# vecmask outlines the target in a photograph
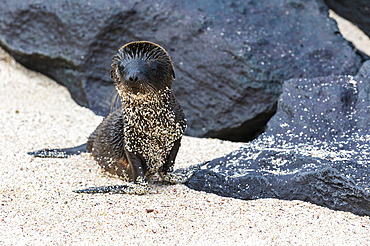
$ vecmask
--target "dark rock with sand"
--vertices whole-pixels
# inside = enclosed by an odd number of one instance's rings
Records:
[[[213,160],[199,171],[188,181],[187,185],[192,188],[227,196],[244,199],[273,198],[307,201],[334,209],[348,211],[361,215],[370,215],[370,157],[369,153],[370,145],[370,71],[370,60],[363,65],[357,76],[331,76],[308,79],[293,79],[286,82],[279,100],[277,112],[268,124],[268,130],[257,139],[247,144],[242,148],[223,157]]]
[[[134,40],[150,40],[163,46],[170,54],[175,66],[176,78],[174,89],[188,119],[187,135],[239,140],[251,139],[264,130],[266,123],[276,110],[276,102],[281,90],[282,82],[291,78],[312,77],[346,74],[356,74],[361,64],[361,59],[339,33],[334,21],[328,17],[328,10],[323,1],[316,0],[306,1],[295,0],[281,1],[274,0],[248,1],[213,1],[209,0],[187,1],[172,0],[156,1],[106,1],[102,0],[92,1],[35,1],[5,0],[0,2],[0,44],[24,65],[47,75],[69,88],[72,96],[79,104],[92,108],[97,114],[108,115],[111,103],[109,99],[114,88],[109,76],[109,69],[112,58],[120,46]]]

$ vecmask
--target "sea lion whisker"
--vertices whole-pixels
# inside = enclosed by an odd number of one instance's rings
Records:
[[[114,104],[114,111],[118,109],[119,105],[120,97],[118,92],[116,92]]]
[[[118,97],[119,93],[118,94],[117,90],[114,89],[111,93],[110,98],[111,99],[109,99],[111,103],[110,108],[110,113],[114,112],[117,108],[118,107],[117,104],[118,100],[116,100],[120,97]]]

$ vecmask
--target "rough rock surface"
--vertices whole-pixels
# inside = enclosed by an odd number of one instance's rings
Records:
[[[362,30],[370,37],[370,2],[367,0],[325,0],[325,1],[329,8],[333,9],[336,13],[350,21],[356,25]]]
[[[370,126],[369,122],[370,108],[370,60],[363,65],[357,76],[330,76],[311,79],[294,79],[287,81],[284,85],[283,92],[279,100],[277,112],[268,124],[268,130],[257,139],[247,144],[240,149],[218,159],[213,160],[194,175],[186,184],[191,188],[242,199],[275,198],[292,200],[296,199],[306,201],[336,209],[348,211],[361,215],[370,215]]]
[[[117,1],[79,1],[75,0],[47,1],[33,0],[29,1],[13,0],[2,0],[0,4],[0,44],[19,61],[28,67],[46,74],[68,87],[74,99],[80,104],[90,107],[97,113],[105,115],[109,112],[111,94],[114,89],[109,77],[109,69],[113,55],[121,45],[134,40],[148,40],[158,43],[168,50],[175,64],[176,79],[174,89],[188,119],[188,128],[186,133],[193,136],[206,136],[237,140],[247,140],[254,137],[263,130],[266,123],[276,109],[276,101],[281,91],[281,82],[291,78],[312,77],[346,74],[355,74],[360,67],[361,59],[341,36],[333,20],[328,17],[328,9],[321,0],[296,0],[280,1],[274,0],[224,1],[210,0],[184,1],[176,0],[140,1],[135,0]]]

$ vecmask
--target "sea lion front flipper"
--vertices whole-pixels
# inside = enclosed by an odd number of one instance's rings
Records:
[[[78,155],[82,153],[88,152],[87,145],[88,144],[83,144],[75,147],[62,149],[45,149],[34,151],[28,152],[26,153],[35,157],[46,158],[67,158],[72,155]]]
[[[171,150],[166,162],[165,163],[162,167],[160,171],[161,173],[165,174],[168,172],[172,172],[172,168],[175,162],[175,159],[177,155],[179,149],[181,145],[181,138],[174,142],[174,145]]]
[[[104,186],[98,187],[92,187],[84,189],[77,190],[73,190],[73,192],[78,193],[86,193],[90,194],[103,193],[124,194],[142,195],[148,192],[149,188],[146,182],[142,184],[121,185]]]
[[[128,162],[130,166],[128,175],[131,180],[136,183],[141,183],[146,182],[145,180],[146,166],[144,161],[140,156],[128,151],[125,149],[124,151]]]

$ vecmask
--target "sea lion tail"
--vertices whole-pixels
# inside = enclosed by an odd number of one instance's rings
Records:
[[[83,144],[75,147],[60,149],[45,149],[28,152],[26,153],[30,155],[31,155],[35,157],[44,158],[67,158],[72,155],[78,155],[82,153],[88,152],[87,144]]]

